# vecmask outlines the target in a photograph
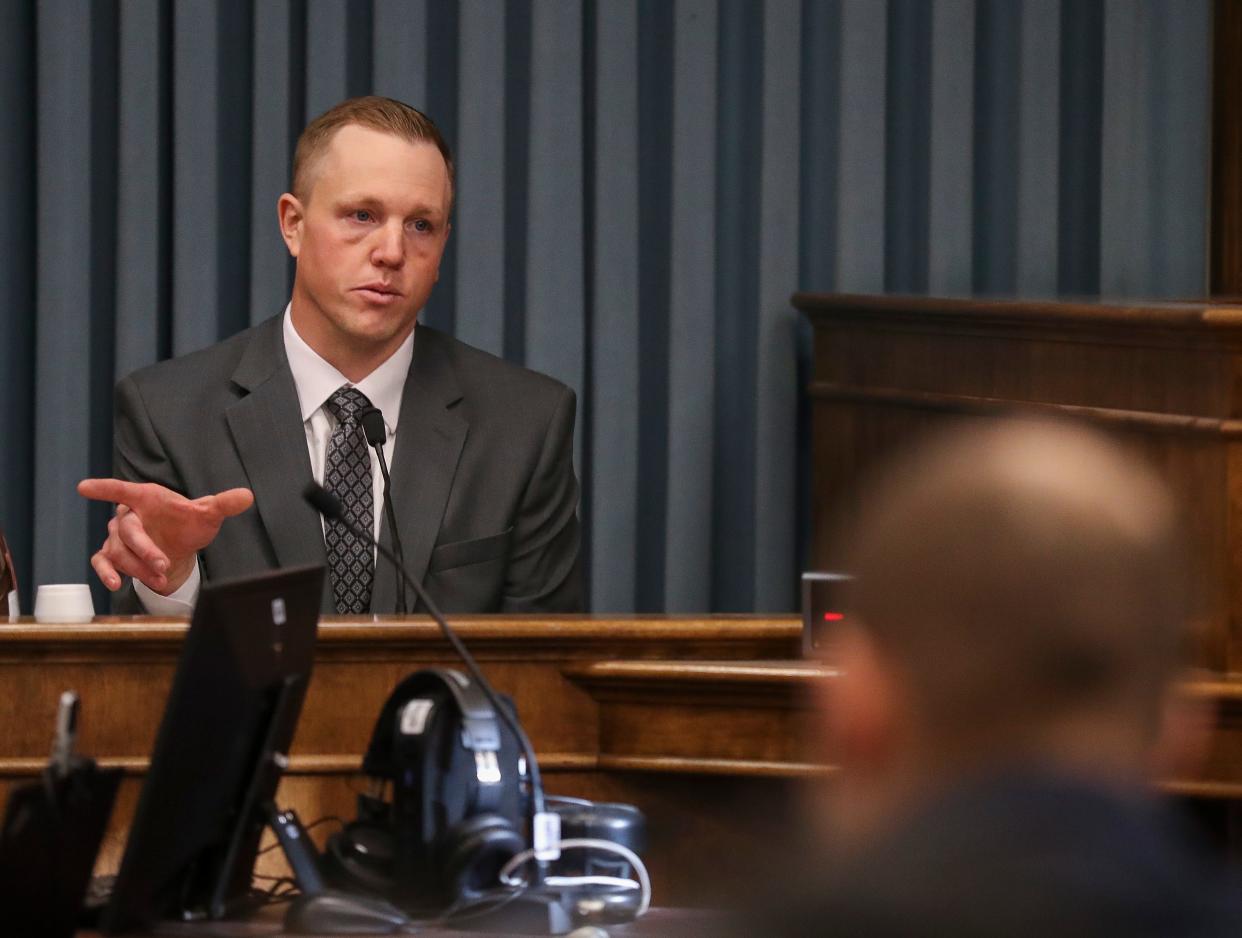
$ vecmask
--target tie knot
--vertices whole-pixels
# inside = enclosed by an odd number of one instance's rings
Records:
[[[355,387],[346,385],[336,389],[324,405],[339,422],[343,424],[355,419],[358,412],[371,406],[369,399]]]

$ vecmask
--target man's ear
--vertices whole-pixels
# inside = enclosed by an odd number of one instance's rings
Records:
[[[840,671],[836,678],[826,683],[825,714],[830,757],[847,772],[858,773],[883,772],[896,757],[901,734],[904,698],[896,675],[865,630],[847,625],[840,628],[832,644]]]
[[[302,226],[305,216],[305,210],[299,199],[290,193],[283,193],[278,200],[278,219],[282,236],[292,257],[297,258],[300,251],[302,235]]]

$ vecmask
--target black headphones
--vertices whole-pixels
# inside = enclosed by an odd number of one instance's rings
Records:
[[[396,685],[380,713],[362,766],[365,773],[381,784],[391,783],[391,804],[374,793],[358,797],[358,818],[328,840],[324,858],[325,877],[338,888],[378,895],[410,910],[438,909],[477,896],[496,885],[498,870],[526,846],[521,832],[527,802],[521,786],[524,766],[517,741],[497,715],[484,693],[459,671],[439,668],[417,671]]]

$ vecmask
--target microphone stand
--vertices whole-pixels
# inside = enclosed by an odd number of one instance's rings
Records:
[[[372,406],[359,411],[358,419],[368,443],[375,449],[380,467],[384,485],[383,499],[385,512],[390,530],[397,569],[403,572],[405,565],[402,546],[399,534],[394,507],[390,492],[391,484],[389,470],[383,450],[386,439],[386,431],[381,410]],[[405,577],[397,577],[397,614],[407,614],[410,610],[407,602]]]
[[[343,516],[339,499],[314,481],[304,489],[303,497],[328,520],[339,522],[354,536],[373,543],[380,555],[393,564],[438,626],[500,718],[515,736],[523,753],[529,772],[531,794],[529,820],[535,863],[526,891],[537,893],[530,897],[542,911],[547,934],[560,934],[570,930],[569,915],[560,896],[538,895],[546,877],[548,861],[559,855],[559,815],[547,812],[540,772],[532,744],[521,725],[508,707],[504,706],[468,650],[424,588],[398,561],[392,551],[376,541],[373,534]],[[471,917],[471,927],[486,930],[487,922]],[[507,909],[519,904],[516,900],[502,906]],[[505,925],[502,919],[496,924]]]

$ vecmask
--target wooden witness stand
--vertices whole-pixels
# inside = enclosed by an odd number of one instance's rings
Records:
[[[497,689],[512,696],[537,751],[548,792],[638,804],[650,819],[649,864],[659,905],[708,904],[730,895],[753,871],[750,859],[799,801],[797,788],[827,772],[814,755],[809,684],[824,670],[796,660],[801,625],[794,618],[493,618],[456,619],[454,624]],[[0,698],[9,702],[8,720],[0,721],[0,789],[35,776],[45,765],[58,695],[71,687],[82,696],[80,751],[128,770],[97,870],[115,871],[187,627],[185,621],[100,617],[88,625],[0,624]],[[356,794],[367,787],[359,768],[378,710],[397,681],[420,667],[459,665],[451,649],[430,620],[358,618],[321,623],[314,673],[278,800],[308,823],[323,817],[354,818]],[[314,832],[320,841],[339,825],[324,824]]]

